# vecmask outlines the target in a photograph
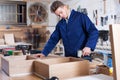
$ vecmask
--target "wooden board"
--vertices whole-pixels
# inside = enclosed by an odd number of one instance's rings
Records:
[[[110,36],[111,44],[112,54],[113,62],[113,66],[114,74],[113,72],[114,80],[120,80],[120,24],[112,24],[114,25],[110,25]]]
[[[5,42],[5,43],[9,45],[14,44],[15,44],[14,35],[15,34],[10,33],[12,34],[4,34]]]

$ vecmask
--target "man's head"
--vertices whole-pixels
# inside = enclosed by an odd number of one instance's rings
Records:
[[[54,1],[51,6],[51,12],[55,13],[56,15],[62,18],[66,19],[68,16],[68,11],[67,6],[60,1]]]

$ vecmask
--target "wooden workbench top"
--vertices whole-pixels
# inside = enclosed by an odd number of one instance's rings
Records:
[[[0,80],[44,80],[42,79],[41,78],[34,75],[33,74],[24,76],[14,77],[9,77],[9,76],[5,74],[3,70],[1,70],[1,63],[0,64]],[[97,74],[99,75],[90,75],[82,77],[75,78],[69,79],[65,79],[68,80],[88,80],[88,77],[90,79],[91,77],[91,80],[113,80],[113,77],[111,76],[103,75],[99,74],[101,75]],[[105,79],[103,79],[104,76]],[[1,58],[1,54],[0,57]],[[99,76],[100,76],[100,77],[99,78]],[[1,62],[1,60],[0,61]]]

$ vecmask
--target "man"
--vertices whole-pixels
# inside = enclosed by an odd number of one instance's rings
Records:
[[[77,54],[78,50],[82,50],[82,54],[83,56],[87,56],[91,54],[91,50],[92,52],[95,48],[97,42],[98,36],[98,31],[94,25],[90,20],[87,15],[81,13],[74,10],[70,11],[70,10],[67,5],[66,5],[59,1],[54,1],[51,6],[51,12],[55,13],[55,14],[61,18],[61,19],[56,26],[56,28],[54,32],[52,34],[50,38],[46,44],[41,54],[37,54],[37,56],[42,57],[47,56],[56,45],[60,39],[62,39],[65,51],[65,56],[67,57],[71,56],[72,57],[78,57]]]

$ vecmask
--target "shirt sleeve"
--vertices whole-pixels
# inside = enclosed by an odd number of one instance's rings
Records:
[[[85,46],[88,47],[90,47],[92,51],[94,50],[97,43],[98,37],[98,31],[94,24],[93,24],[87,15],[83,14],[84,15],[83,18],[83,27],[88,38],[87,37],[87,42]]]
[[[46,56],[49,54],[56,45],[60,39],[61,38],[60,35],[59,29],[57,25],[56,28],[52,34],[51,34],[50,38],[47,42],[43,50],[42,49],[42,53]]]

